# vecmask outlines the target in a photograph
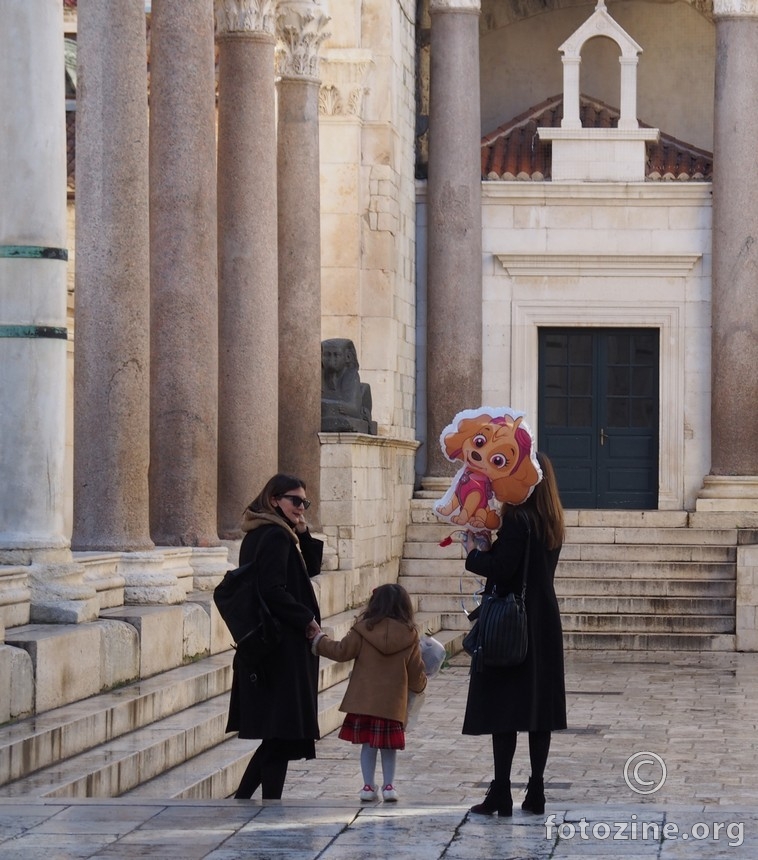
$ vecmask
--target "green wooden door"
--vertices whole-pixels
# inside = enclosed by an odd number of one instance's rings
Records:
[[[540,448],[548,453],[554,463],[564,506],[568,508],[591,508],[656,509],[658,494],[659,405],[659,334],[657,329],[601,329],[585,328],[567,329],[541,328],[539,335],[539,414],[538,435]]]

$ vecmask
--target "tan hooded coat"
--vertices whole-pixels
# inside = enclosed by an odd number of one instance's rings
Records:
[[[339,662],[355,660],[348,687],[340,707],[340,711],[390,719],[405,723],[407,715],[408,690],[418,693],[425,689],[427,681],[419,645],[419,634],[396,619],[385,618],[369,629],[365,621],[358,621],[342,640],[336,641],[323,637],[316,646],[318,654]]]

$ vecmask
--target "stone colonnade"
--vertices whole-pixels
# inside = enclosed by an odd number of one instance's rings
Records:
[[[274,2],[216,0],[220,50],[219,171],[215,169],[213,1],[153,0],[151,105],[149,124],[144,0],[123,0],[118,5],[82,0],[78,3],[77,232],[74,466],[74,524],[71,542],[63,532],[65,417],[65,192],[66,182],[62,12],[47,0],[31,0],[16,11],[13,32],[34,36],[3,55],[13,103],[3,105],[4,139],[11,150],[2,165],[3,186],[15,201],[0,224],[2,296],[11,324],[2,327],[4,401],[19,407],[2,410],[3,470],[14,490],[5,494],[0,536],[0,605],[6,607],[0,623],[85,621],[98,616],[100,590],[123,594],[127,603],[181,603],[191,588],[207,588],[228,565],[217,535],[229,537],[245,505],[279,464],[298,468],[285,443],[278,453],[278,342],[288,343],[287,357],[304,387],[320,398],[320,328],[317,69],[315,58],[326,19],[316,2],[280,2],[278,13],[287,20],[286,38],[293,57],[311,56],[311,65],[292,74],[305,82],[304,94],[285,100],[295,134],[292,142],[307,159],[305,196],[292,186],[278,203],[278,218],[297,225],[296,208],[307,236],[292,230],[277,237],[276,136],[274,126]],[[290,320],[277,306],[278,254],[308,270],[288,307],[307,318],[294,338]],[[307,436],[316,452],[307,477],[318,492],[320,400],[298,408],[298,451]],[[121,554],[117,576],[105,583],[85,577],[70,548],[84,555]],[[188,577],[167,563],[155,544],[190,548]],[[11,610],[25,604],[26,615]]]

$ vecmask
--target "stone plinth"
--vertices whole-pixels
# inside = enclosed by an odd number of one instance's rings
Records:
[[[758,476],[721,476],[709,475],[704,478],[703,486],[696,501],[696,512],[758,512]]]
[[[646,141],[658,141],[659,129],[597,129],[539,128],[538,133],[541,141],[552,141],[551,177],[554,182],[567,181],[608,181],[631,182],[645,180],[646,157]]]
[[[407,526],[414,481],[414,457],[418,442],[354,433],[320,433],[321,451],[321,485],[322,529],[329,543],[337,552],[337,571],[357,571],[354,580],[344,580],[345,595],[333,595],[335,602],[344,599],[344,606],[356,605],[366,600],[372,588],[381,582],[396,581]],[[323,588],[331,591],[326,581]],[[337,577],[342,584],[344,577]]]
[[[737,554],[737,592],[736,615],[736,650],[741,651],[758,651],[758,545],[738,547]]]

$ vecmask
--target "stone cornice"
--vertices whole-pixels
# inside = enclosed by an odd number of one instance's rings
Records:
[[[218,35],[241,32],[275,34],[275,22],[276,4],[275,0],[215,0],[216,26]]]
[[[713,10],[714,18],[725,17],[745,17],[758,18],[758,0],[713,0]]]
[[[277,12],[276,21],[277,48],[276,53],[276,71],[279,76],[285,78],[296,78],[319,79],[319,47],[331,34],[325,30],[330,18],[323,11],[317,0],[280,0]]]
[[[481,10],[481,4],[480,0],[429,0],[429,10],[430,14],[441,12],[470,12],[479,14]]]
[[[651,255],[637,254],[633,255],[583,254],[495,254],[497,258],[511,276],[590,276],[605,277],[609,276],[654,277],[686,277],[700,258],[702,254],[676,255]]]

